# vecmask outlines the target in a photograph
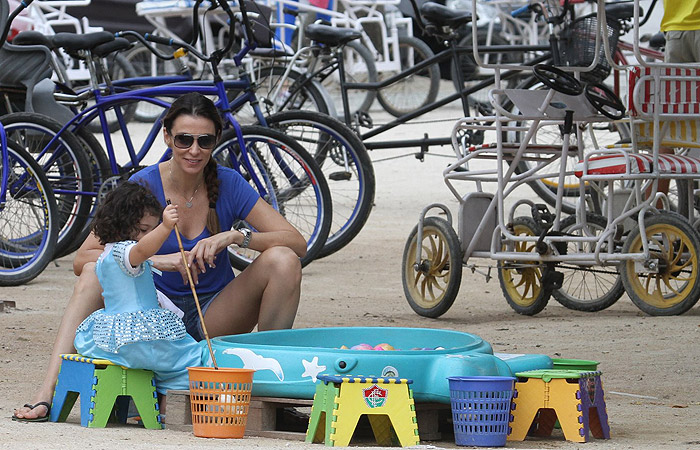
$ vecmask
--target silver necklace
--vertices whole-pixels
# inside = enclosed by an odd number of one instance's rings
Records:
[[[202,183],[202,181],[200,181],[196,187],[192,196],[189,200],[185,202],[185,206],[190,209],[193,205],[193,200],[198,190]],[[174,186],[176,184],[175,183],[172,176],[172,160],[170,160],[169,163],[169,175],[171,182]]]

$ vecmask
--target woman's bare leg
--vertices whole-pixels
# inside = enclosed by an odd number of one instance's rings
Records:
[[[273,247],[262,253],[213,300],[205,315],[205,322],[209,337],[250,332],[257,324],[260,331],[291,328],[295,319],[301,292],[301,264],[295,253],[286,247]]]
[[[74,287],[73,293],[65,309],[57,334],[50,357],[46,375],[40,387],[35,393],[30,403],[35,404],[42,401],[51,403],[60,367],[60,354],[75,352],[73,344],[77,327],[91,313],[104,306],[101,294],[101,287],[94,269],[95,263],[87,263]],[[22,407],[15,410],[15,417],[31,419],[45,416],[48,409],[42,405],[32,410],[26,407]]]

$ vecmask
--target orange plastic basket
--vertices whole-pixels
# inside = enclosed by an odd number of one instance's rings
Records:
[[[190,396],[193,431],[195,436],[215,438],[243,438],[248,415],[254,370],[250,369],[222,368],[215,369],[208,367],[189,367]]]

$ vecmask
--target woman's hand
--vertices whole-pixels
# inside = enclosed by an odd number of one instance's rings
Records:
[[[230,245],[234,243],[234,235],[243,235],[237,231],[228,231],[222,232],[199,241],[190,251],[187,259],[190,267],[196,267],[202,273],[206,272],[206,267],[215,267],[214,260],[217,254],[224,250]]]
[[[184,284],[188,285],[188,277],[186,267],[185,267],[181,253],[171,253],[173,254],[159,255],[155,255],[150,258],[155,268],[162,271],[176,272],[180,272]],[[198,283],[198,279],[199,269],[194,265],[190,265],[192,280],[195,285]],[[189,261],[190,252],[185,251],[185,254]]]

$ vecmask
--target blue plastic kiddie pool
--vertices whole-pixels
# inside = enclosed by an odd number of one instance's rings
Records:
[[[259,396],[313,399],[318,374],[408,378],[413,380],[412,388],[416,401],[450,403],[450,397],[447,376],[510,376],[519,371],[552,368],[552,361],[548,356],[540,354],[494,354],[490,345],[478,336],[462,332],[438,329],[379,327],[336,327],[268,331],[221,337],[212,339],[212,344],[219,367],[255,368],[253,395]],[[396,349],[385,351],[341,349],[342,346],[351,347],[361,343],[366,343],[375,346],[381,343],[388,343]]]

